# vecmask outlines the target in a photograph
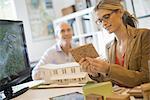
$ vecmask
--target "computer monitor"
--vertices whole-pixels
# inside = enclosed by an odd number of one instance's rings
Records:
[[[27,48],[24,34],[23,23],[22,21],[3,20],[0,20],[0,91],[4,91],[5,96],[9,99],[13,97],[14,97],[13,91],[12,90],[12,86],[16,85],[20,83],[24,80],[30,76],[30,69],[28,57],[27,52]]]

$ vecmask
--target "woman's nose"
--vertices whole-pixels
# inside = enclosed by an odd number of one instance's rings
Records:
[[[106,27],[107,25],[108,27],[108,22],[107,21],[103,21],[102,24],[105,29]]]

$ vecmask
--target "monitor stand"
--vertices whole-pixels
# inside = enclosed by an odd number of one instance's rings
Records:
[[[8,87],[8,88],[4,90],[4,94],[6,98],[3,99],[5,100],[9,100],[18,96],[22,94],[28,90],[29,88],[30,87],[26,87],[20,90],[15,93],[13,93],[12,87]]]

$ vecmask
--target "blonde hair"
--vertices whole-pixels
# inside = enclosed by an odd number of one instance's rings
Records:
[[[129,25],[133,27],[137,27],[137,23],[138,23],[137,19],[133,16],[127,11],[126,12],[123,8],[123,7],[120,2],[122,0],[101,0],[96,6],[94,9],[95,13],[96,12],[100,9],[113,10],[124,10],[124,12],[123,16],[122,17],[123,22],[125,26]]]

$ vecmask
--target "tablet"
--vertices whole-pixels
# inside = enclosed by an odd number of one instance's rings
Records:
[[[49,100],[84,100],[84,97],[82,93],[76,92],[72,92],[74,93],[70,93],[58,96],[50,98]]]
[[[95,58],[99,57],[98,53],[97,52],[92,43],[88,44],[85,45],[81,46],[80,46],[76,48],[71,49],[71,51],[70,51],[76,62],[79,62],[81,59],[86,57]]]

